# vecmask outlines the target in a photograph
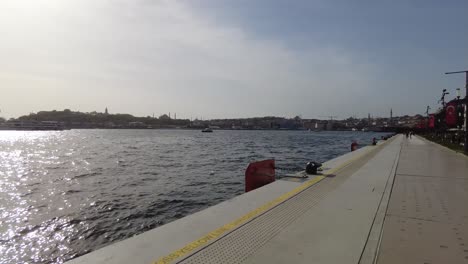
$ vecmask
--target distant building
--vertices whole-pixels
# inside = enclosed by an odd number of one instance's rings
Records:
[[[164,114],[160,116],[159,117],[160,120],[165,120],[166,121],[171,119],[170,116],[166,115],[168,114]]]
[[[117,126],[112,122],[108,121],[109,122],[105,122],[104,125],[106,128],[113,128]]]
[[[314,130],[325,130],[328,122],[327,121],[317,120],[306,120],[305,122],[304,120],[303,126],[305,129]]]
[[[108,115],[108,108],[106,106],[105,110],[105,114]]]
[[[130,127],[137,128],[141,128],[146,127],[146,124],[142,122],[138,121],[134,121],[136,122],[129,122],[128,125]]]

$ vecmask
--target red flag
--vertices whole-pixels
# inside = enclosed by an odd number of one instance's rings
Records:
[[[452,102],[454,101],[447,103],[446,112],[446,123],[449,127],[456,126],[457,122],[457,117],[456,106],[457,106],[456,102]]]
[[[429,119],[429,128],[434,128],[435,124],[435,118],[434,114],[430,114]]]
[[[426,120],[422,120],[418,123],[417,128],[422,129],[426,128]]]

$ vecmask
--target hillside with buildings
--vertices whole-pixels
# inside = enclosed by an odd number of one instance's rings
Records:
[[[241,129],[264,130],[344,130],[385,131],[392,130],[396,128],[415,127],[425,119],[422,115],[393,117],[372,117],[362,118],[332,119],[327,120],[302,118],[298,116],[292,118],[268,116],[264,117],[243,118],[233,119],[220,119],[204,120],[196,119],[192,120],[186,119],[177,119],[175,115],[165,114],[158,117],[150,116],[142,117],[138,117],[128,114],[110,114],[106,108],[104,112],[90,112],[86,113],[67,109],[60,111],[55,110],[51,111],[42,111],[23,116],[16,119],[11,119],[7,121],[3,119],[3,122],[49,121],[53,121],[61,123],[65,128],[100,128],[104,129],[133,128],[148,129],[167,128],[196,129],[210,127],[214,129]]]

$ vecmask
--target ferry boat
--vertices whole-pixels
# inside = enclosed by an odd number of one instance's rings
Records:
[[[214,131],[210,128],[206,128],[201,131],[206,133],[207,132],[212,132]]]

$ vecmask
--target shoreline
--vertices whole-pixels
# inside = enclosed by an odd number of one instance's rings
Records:
[[[127,128],[75,128],[53,129],[48,130],[44,129],[4,129],[0,128],[0,131],[56,131],[77,130],[189,130],[200,131],[204,128],[174,128],[170,127],[150,128],[139,128],[129,127]],[[296,129],[246,129],[248,128],[242,129],[216,128],[213,128],[212,131],[291,131],[314,132],[359,132],[366,133],[370,132],[377,133],[393,133],[396,131],[390,130],[386,131],[376,130],[368,130],[364,131],[358,130],[355,131],[351,130],[318,130]]]

